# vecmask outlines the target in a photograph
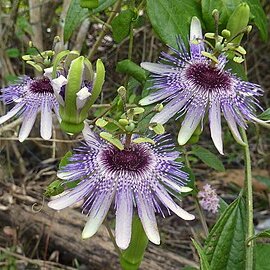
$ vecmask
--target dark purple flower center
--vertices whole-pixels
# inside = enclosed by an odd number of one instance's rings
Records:
[[[38,78],[33,80],[30,84],[30,88],[29,88],[31,92],[35,93],[39,94],[38,93],[42,94],[43,93],[54,93],[53,88],[49,79],[45,77],[41,77],[43,78]]]
[[[213,91],[221,89],[226,89],[230,88],[231,84],[231,78],[229,74],[225,71],[223,71],[215,67],[210,66],[208,63],[195,63],[190,65],[187,69],[186,74],[187,78],[193,82],[195,86],[199,86],[204,90]]]
[[[143,146],[137,145],[133,145],[128,149],[120,150],[114,147],[111,147],[102,152],[102,159],[105,165],[106,166],[110,166],[108,167],[112,170],[120,171],[118,170],[135,171],[141,170],[143,169],[150,163],[151,159],[151,155],[149,155],[149,153],[148,149]]]

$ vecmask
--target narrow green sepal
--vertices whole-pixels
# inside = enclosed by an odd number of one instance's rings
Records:
[[[92,90],[91,95],[89,99],[84,106],[81,111],[80,116],[80,121],[81,121],[85,120],[88,114],[88,112],[92,105],[94,104],[101,92],[102,88],[105,78],[105,68],[101,60],[99,58],[96,63],[96,78],[95,78]]]
[[[56,55],[54,60],[53,62],[53,66],[52,77],[53,79],[56,78],[57,68],[59,65],[59,64],[63,58],[67,56],[70,52],[69,50],[64,50],[66,51],[62,51]]]

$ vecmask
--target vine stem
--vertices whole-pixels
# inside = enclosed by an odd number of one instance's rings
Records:
[[[104,27],[98,38],[94,44],[92,48],[89,52],[88,57],[90,61],[91,61],[93,57],[98,49],[105,35],[106,35],[108,26],[109,26],[114,18],[117,14],[121,7],[122,0],[118,0],[114,6],[110,16],[109,17],[105,24],[106,28],[106,30]]]
[[[246,145],[242,147],[244,148],[245,161],[245,181],[244,190],[246,198],[247,216],[248,220],[247,224],[247,228],[246,239],[250,239],[254,234],[253,215],[253,202],[252,185],[252,181],[251,162],[250,153],[248,141],[245,129],[241,127],[240,131],[242,136],[242,138]],[[254,248],[253,240],[251,240],[247,243],[246,252],[246,265],[245,269],[248,270],[253,270],[253,246]]]
[[[111,229],[108,221],[107,220],[106,218],[103,223],[105,226],[108,232],[110,238],[113,244],[115,249],[119,256],[120,258],[122,255],[122,253],[119,247],[117,246],[116,241]]]
[[[195,203],[197,210],[199,214],[199,216],[204,232],[205,236],[207,237],[209,233],[208,227],[206,221],[206,220],[201,207],[199,201],[197,197],[195,199]],[[191,169],[190,160],[189,162],[188,156],[188,152],[186,148],[184,146],[184,150],[183,152],[186,165],[189,169]]]

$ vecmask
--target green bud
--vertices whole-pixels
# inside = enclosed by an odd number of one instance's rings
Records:
[[[221,34],[224,38],[229,39],[231,36],[231,32],[229,30],[225,29],[223,30],[222,30]]]
[[[120,86],[117,91],[119,95],[122,99],[126,99],[126,90],[124,86]]]
[[[250,9],[248,4],[246,3],[242,3],[238,5],[232,14],[229,18],[226,29],[227,29],[231,32],[232,42],[235,44],[240,44],[241,41],[243,37],[243,34],[238,34],[241,32],[247,27],[249,21],[250,13]]]
[[[252,25],[248,25],[246,29],[246,32],[249,34],[252,30],[253,26],[252,28]]]
[[[121,118],[121,119],[118,120],[118,121],[121,126],[125,126],[129,124],[129,121],[126,119]]]
[[[134,123],[132,122],[130,123],[129,124],[125,126],[125,130],[128,132],[132,132],[135,128],[136,127]]]
[[[212,16],[215,17],[215,16],[219,16],[219,11],[216,9],[215,8],[212,12]]]

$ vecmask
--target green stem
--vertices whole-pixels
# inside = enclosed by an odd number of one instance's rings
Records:
[[[200,220],[206,237],[208,236],[209,232],[206,220],[204,214],[200,205],[199,202],[198,198],[195,198],[195,203],[197,210],[198,211]],[[189,153],[185,147],[184,148],[183,152],[186,165],[189,169],[191,169],[190,160],[189,162],[188,155]]]
[[[247,214],[248,221],[247,224],[247,228],[246,239],[247,239],[251,238],[254,234],[253,215],[253,204],[252,183],[251,161],[249,147],[247,136],[244,128],[241,128],[241,133],[243,140],[244,141],[246,145],[244,146],[245,164],[245,186],[244,184],[246,200]],[[253,240],[252,240],[248,242],[246,249],[246,265],[245,269],[248,270],[253,270],[253,249],[254,245]]]
[[[102,41],[107,32],[108,25],[110,25],[112,21],[117,14],[121,7],[122,0],[118,0],[114,6],[112,11],[111,14],[106,22],[107,27],[102,30],[98,38],[90,51],[89,50],[88,59],[91,61],[96,52],[101,44]]]
[[[106,218],[104,221],[104,224],[108,232],[110,238],[113,244],[115,249],[121,259],[122,253],[120,249],[117,245],[113,234],[109,224]]]

